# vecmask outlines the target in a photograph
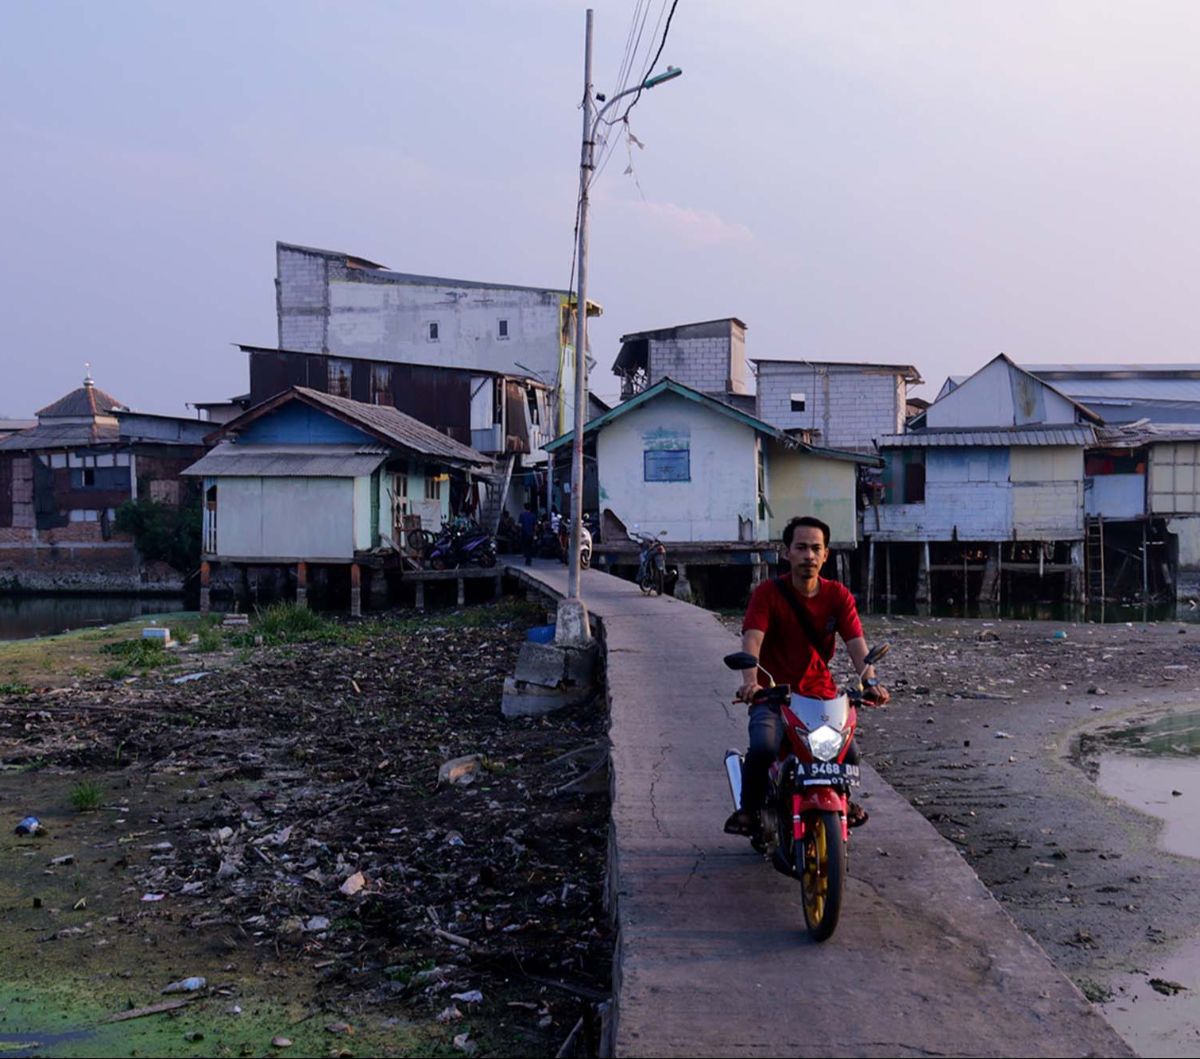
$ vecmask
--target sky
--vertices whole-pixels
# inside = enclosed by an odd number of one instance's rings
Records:
[[[748,355],[913,364],[929,384],[916,393],[931,398],[947,375],[971,373],[1001,351],[1022,363],[1199,362],[1200,138],[1194,133],[1200,93],[1200,5],[1190,2],[857,0],[854,5],[783,0],[678,0],[660,63],[683,67],[683,76],[643,94],[628,118],[636,144],[614,125],[611,158],[593,186],[588,292],[606,311],[591,327],[595,391],[611,397],[619,387],[610,370],[622,333],[735,315],[746,323]],[[215,1],[201,4],[43,0],[0,5],[0,321],[0,416],[27,416],[80,384],[88,361],[97,384],[139,411],[188,415],[186,404],[245,392],[248,364],[232,343],[275,345],[274,248],[276,240],[345,251],[405,272],[557,288],[570,286],[580,138],[585,6],[572,0]],[[644,21],[634,69],[649,63],[672,0],[595,0],[594,85],[605,93],[618,87],[631,29]]]

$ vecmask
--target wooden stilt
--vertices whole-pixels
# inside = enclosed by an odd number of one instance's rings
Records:
[[[870,538],[868,548],[868,561],[866,595],[866,609],[868,614],[873,613],[874,590],[875,584],[875,563],[876,555],[874,538]]]
[[[361,566],[357,563],[352,563],[350,567],[351,582],[350,597],[350,609],[351,617],[361,618],[362,614],[361,587]]]
[[[425,582],[418,580],[415,586],[415,605],[417,610],[421,612],[425,611]]]
[[[465,604],[465,579],[460,577],[456,579],[457,587],[457,605],[460,607]]]
[[[206,615],[210,613],[210,583],[211,569],[209,561],[202,561],[200,567],[200,611],[202,615]]]
[[[307,586],[308,564],[304,561],[297,562],[297,578],[296,605],[302,607],[307,607]]]

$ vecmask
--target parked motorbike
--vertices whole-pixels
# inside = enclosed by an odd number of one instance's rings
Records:
[[[639,566],[636,577],[636,582],[644,594],[656,593],[660,596],[664,594],[667,580],[673,575],[677,577],[677,572],[668,570],[666,559],[666,547],[660,538],[665,531],[657,536],[641,533],[631,534],[631,538],[639,545]]]
[[[494,538],[471,520],[457,520],[444,529],[429,549],[426,559],[428,565],[435,570],[451,569],[467,565],[477,565],[487,568],[493,567],[497,560],[496,544]]]
[[[851,788],[860,783],[860,767],[845,760],[857,723],[856,707],[865,700],[861,678],[854,678],[837,698],[829,700],[812,699],[792,693],[787,685],[777,685],[764,669],[770,685],[755,696],[755,703],[764,701],[784,718],[786,734],[778,759],[770,768],[767,800],[761,816],[761,831],[751,842],[784,874],[800,881],[805,921],[809,934],[820,943],[833,935],[842,909],[848,866],[848,809]],[[725,766],[735,809],[741,808],[742,754],[734,749],[725,754]],[[740,672],[760,665],[751,654],[739,652],[724,657],[725,666]],[[889,651],[888,643],[878,645],[867,654],[866,665],[874,664]]]
[[[581,568],[586,569],[590,567],[593,547],[593,539],[585,518],[581,527],[580,564]],[[568,562],[570,546],[570,521],[564,518],[559,522],[558,539],[559,556],[564,565]]]

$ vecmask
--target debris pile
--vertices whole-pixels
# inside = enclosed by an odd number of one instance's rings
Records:
[[[603,902],[608,817],[607,784],[572,782],[607,768],[606,718],[601,697],[542,718],[504,719],[499,708],[503,679],[512,672],[529,620],[512,620],[512,609],[498,609],[495,624],[380,623],[341,642],[311,642],[246,650],[244,660],[207,668],[206,679],[181,683],[151,674],[139,681],[25,694],[0,704],[0,758],[109,769],[119,759],[133,784],[146,777],[173,777],[178,798],[160,809],[158,833],[130,846],[121,866],[151,909],[169,908],[189,931],[243,939],[267,959],[299,960],[319,975],[325,997],[355,1004],[401,1003],[409,1014],[451,1022],[470,1009],[476,1037],[480,1010],[535,1030],[556,1048],[580,1017],[609,996],[612,940]]]

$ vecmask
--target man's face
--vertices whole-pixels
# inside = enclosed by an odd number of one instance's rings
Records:
[[[785,557],[790,564],[793,571],[805,578],[810,578],[818,575],[827,558],[827,552],[822,531],[818,527],[808,526],[797,526],[794,530],[791,545],[785,550]]]

